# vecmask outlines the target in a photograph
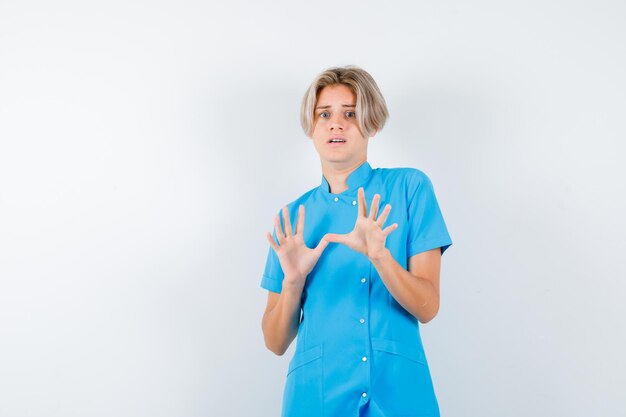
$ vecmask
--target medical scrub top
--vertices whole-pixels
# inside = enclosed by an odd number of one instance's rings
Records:
[[[283,396],[282,417],[410,417],[439,416],[439,409],[419,331],[419,322],[392,297],[368,257],[339,243],[330,243],[307,278],[301,300],[302,315],[298,330],[295,352],[289,364]],[[308,247],[314,248],[326,233],[348,233],[353,230],[357,216],[357,194],[359,187],[364,187],[368,216],[374,194],[381,194],[379,215],[388,202],[393,207],[383,228],[397,222],[398,228],[386,237],[386,245],[397,262],[407,270],[410,256],[439,247],[442,254],[452,243],[430,180],[424,172],[411,168],[372,168],[366,161],[347,177],[348,189],[338,194],[332,194],[328,183],[322,175],[321,185],[309,191],[288,205],[293,231],[297,220],[298,205],[305,205],[304,240]],[[278,257],[270,246],[261,285],[266,290],[281,293],[283,274]]]

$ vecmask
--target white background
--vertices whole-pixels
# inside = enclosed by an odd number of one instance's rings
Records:
[[[386,128],[370,143],[369,160],[373,167],[416,167],[430,175],[454,244],[443,256],[440,314],[421,330],[443,416],[614,416],[623,412],[623,390],[626,385],[624,280],[625,180],[626,8],[621,1],[502,1],[312,2],[38,1],[1,1],[0,8],[0,417],[131,416],[278,416],[286,368],[294,346],[281,358],[265,349],[260,324],[267,294],[259,285],[268,247],[264,235],[280,207],[321,182],[320,159],[299,126],[300,99],[317,72],[333,65],[357,64],[372,73],[386,98],[391,115]]]

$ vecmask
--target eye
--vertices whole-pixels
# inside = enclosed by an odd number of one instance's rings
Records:
[[[329,113],[325,111],[323,113],[322,111],[319,115],[320,118],[325,118],[329,117]]]
[[[347,118],[351,118],[355,117],[355,112],[353,111],[346,111],[346,113],[345,114]]]

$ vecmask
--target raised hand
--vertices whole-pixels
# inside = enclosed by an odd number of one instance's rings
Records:
[[[289,288],[301,291],[304,287],[307,275],[311,272],[329,242],[324,236],[315,249],[308,248],[303,240],[305,212],[304,206],[300,205],[298,209],[298,214],[295,233],[293,233],[287,207],[282,208],[284,228],[284,233],[281,227],[279,216],[275,215],[275,228],[278,244],[276,243],[271,234],[267,231],[266,236],[271,246],[278,256],[284,275],[283,288]]]
[[[382,256],[386,250],[385,245],[387,236],[398,227],[397,222],[383,229],[383,226],[392,208],[388,203],[378,217],[380,195],[375,193],[369,215],[367,215],[367,210],[365,196],[362,186],[358,191],[358,213],[354,229],[350,233],[344,234],[328,234],[324,237],[331,242],[341,243],[365,255],[370,259],[376,259]]]

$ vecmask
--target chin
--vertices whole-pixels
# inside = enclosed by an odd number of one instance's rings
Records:
[[[342,162],[346,162],[349,161],[349,158],[343,157],[334,157],[330,156],[332,157],[322,157],[322,159],[328,162],[338,163]]]

